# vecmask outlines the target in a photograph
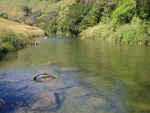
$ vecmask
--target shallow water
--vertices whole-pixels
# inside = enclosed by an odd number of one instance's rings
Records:
[[[5,113],[46,113],[50,112],[55,113],[104,113],[139,112],[150,112],[150,90],[149,88],[150,84],[149,79],[150,69],[150,47],[146,46],[115,43],[105,41],[101,41],[85,40],[77,38],[56,37],[52,37],[46,40],[38,38],[35,39],[42,42],[39,46],[29,46],[24,49],[20,50],[16,52],[8,54],[0,60],[0,104],[1,108],[0,112]],[[42,82],[31,81],[32,77],[40,73],[44,73],[45,72],[50,73],[59,77],[59,78],[49,82],[43,82],[47,79],[43,78],[39,80],[44,81]],[[41,99],[40,95],[44,95],[45,92],[45,97],[42,96],[42,98],[48,98],[50,101],[42,101],[47,103],[45,104],[41,103],[40,109],[42,110],[33,109],[35,103],[41,102]],[[47,102],[51,102],[50,98],[46,97],[48,93],[54,93],[54,106]],[[50,109],[45,106],[52,106],[54,109]]]

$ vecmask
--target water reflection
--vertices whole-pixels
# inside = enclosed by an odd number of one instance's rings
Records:
[[[150,94],[149,85],[150,62],[149,55],[150,57],[149,47],[142,46],[136,45],[131,45],[99,41],[77,39],[73,38],[58,37],[56,38],[50,38],[47,40],[39,39],[42,43],[37,46],[30,46],[15,53],[9,53],[1,60],[0,65],[0,98],[4,100],[5,104],[0,100],[2,110],[0,111],[5,112],[32,112],[33,105],[37,102],[37,103],[42,101],[37,99],[44,94],[41,92],[53,92],[56,99],[56,103],[60,107],[56,107],[50,112],[80,112],[99,113],[104,112],[108,113],[113,112],[150,112],[150,101],[149,92]],[[41,72],[47,70],[57,75],[59,75],[59,79],[50,79],[50,81],[45,78],[35,82],[29,79]],[[50,111],[45,110],[46,113]],[[44,79],[47,82],[43,82]],[[17,55],[17,58],[14,57]]]

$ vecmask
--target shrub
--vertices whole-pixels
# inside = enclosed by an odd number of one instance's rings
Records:
[[[56,34],[58,27],[57,23],[57,19],[55,18],[53,19],[49,22],[45,22],[43,26],[43,28],[44,30],[50,32],[48,33]]]
[[[143,42],[147,40],[149,40],[149,33],[147,31],[147,27],[144,22],[143,24],[140,22],[134,22],[134,23],[121,26],[119,28],[115,33],[114,31],[113,38],[114,40],[128,42]]]
[[[0,17],[5,18],[3,19],[8,19],[8,14],[6,13],[0,13]]]
[[[150,18],[150,1],[148,0],[136,0],[137,2],[137,13],[141,19],[144,19],[149,20]]]
[[[136,3],[132,2],[132,0],[128,0],[126,1],[114,11],[113,15],[113,19],[111,23],[111,26],[114,31],[117,27],[118,27],[123,24],[128,23],[132,20],[132,18],[136,12]]]

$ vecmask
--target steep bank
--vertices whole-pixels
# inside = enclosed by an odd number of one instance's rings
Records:
[[[8,52],[17,50],[24,47],[25,45],[29,44],[29,43],[32,39],[32,37],[39,36],[39,35],[43,35],[44,33],[44,31],[38,28],[29,26],[14,22],[10,21],[9,21],[5,19],[0,18],[0,27],[1,25],[0,30],[0,56],[1,56],[6,53]]]

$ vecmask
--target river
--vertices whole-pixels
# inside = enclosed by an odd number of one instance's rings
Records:
[[[102,40],[100,41],[90,40],[86,40],[78,38],[55,37],[51,37],[47,39],[36,38],[36,40],[41,41],[40,45],[36,46],[29,46],[16,52],[9,53],[2,58],[0,62],[0,113],[50,113],[105,113],[124,113],[126,112],[131,113],[135,112],[137,113],[150,112],[150,46],[143,46],[135,44],[126,44],[114,43]],[[43,82],[38,82],[31,80],[33,76],[44,72],[52,73],[56,75],[60,78],[47,82],[43,81],[47,79],[42,78]]]

